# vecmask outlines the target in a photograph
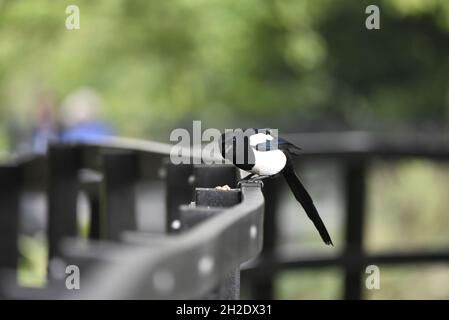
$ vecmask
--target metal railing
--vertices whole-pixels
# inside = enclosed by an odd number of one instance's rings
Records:
[[[0,166],[0,241],[1,295],[5,298],[136,298],[148,299],[171,298],[221,298],[234,299],[239,297],[240,263],[255,257],[264,245],[262,254],[242,270],[244,277],[249,280],[253,298],[274,299],[274,284],[276,275],[283,270],[311,268],[339,267],[344,273],[344,299],[363,299],[362,277],[365,266],[369,264],[449,263],[449,251],[388,252],[370,255],[365,252],[366,179],[370,164],[377,159],[396,160],[415,157],[439,161],[449,161],[449,136],[440,135],[407,134],[401,135],[346,132],[342,133],[315,133],[286,135],[287,139],[302,147],[302,156],[296,160],[331,159],[341,164],[343,172],[346,217],[344,223],[344,245],[336,243],[336,255],[286,255],[278,250],[277,212],[279,195],[283,190],[278,180],[266,181],[262,191],[258,185],[247,184],[236,190],[236,184],[239,174],[232,165],[172,165],[167,159],[171,148],[167,145],[126,139],[115,139],[100,145],[70,145],[52,146],[47,156],[25,158]],[[50,266],[47,288],[33,289],[20,287],[15,283],[18,257],[17,235],[19,231],[20,194],[24,190],[39,190],[47,195],[48,224],[47,228]],[[163,217],[165,227],[155,232],[139,230],[136,185],[143,181],[155,185],[158,190],[164,185],[165,192],[157,194],[155,202],[144,205],[146,215]],[[77,196],[81,190],[88,195],[90,206],[90,227],[88,239],[80,239],[77,223]],[[81,287],[80,291],[68,291],[55,271],[57,265],[74,264],[81,267]],[[229,192],[212,189],[217,185],[227,184],[235,189]]]
[[[18,159],[0,167],[0,243],[1,297],[6,298],[69,299],[168,299],[178,298],[239,299],[240,264],[255,257],[262,247],[264,200],[260,186],[256,184],[244,184],[237,189],[238,172],[233,165],[173,165],[167,160],[170,150],[169,145],[124,139],[112,139],[100,145],[52,145],[46,155]],[[24,288],[16,283],[19,256],[18,243],[21,192],[32,190],[46,194],[48,221],[46,233],[48,237],[48,284],[42,288]],[[142,212],[150,221],[155,218],[165,220],[165,230],[148,231],[139,229],[137,206],[138,198],[149,196],[135,193],[138,183],[165,185],[164,192],[159,192],[154,203],[147,203]],[[90,206],[90,227],[87,239],[80,237],[77,205],[80,192],[86,193]],[[66,265],[76,265],[80,271],[80,290],[66,289],[64,271]],[[232,190],[216,190],[215,185],[230,185]],[[154,207],[165,207],[165,210],[155,212]]]
[[[378,159],[393,161],[410,158],[419,158],[447,162],[449,158],[449,135],[413,133],[401,134],[357,132],[335,133],[306,133],[285,135],[288,140],[302,147],[302,155],[296,161],[326,159],[339,163],[343,171],[345,214],[343,244],[335,243],[337,254],[331,255],[321,255],[286,254],[279,251],[277,246],[278,232],[276,214],[278,210],[278,198],[283,189],[277,180],[265,183],[264,191],[266,202],[264,233],[264,250],[257,260],[245,267],[244,276],[250,278],[252,297],[262,299],[274,299],[274,284],[276,275],[286,270],[315,269],[319,268],[336,267],[343,271],[344,276],[342,298],[347,299],[363,299],[363,276],[365,268],[370,264],[389,265],[424,263],[449,263],[449,250],[409,251],[405,252],[395,251],[369,255],[365,250],[365,230],[367,185],[367,176],[371,163]]]

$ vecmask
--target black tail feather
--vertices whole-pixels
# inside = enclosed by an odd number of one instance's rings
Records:
[[[296,174],[289,154],[286,154],[287,158],[287,162],[285,167],[282,172],[282,173],[294,195],[297,200],[301,204],[305,211],[307,215],[312,221],[319,233],[323,241],[328,245],[333,245],[331,238],[314,204],[312,199],[307,191],[301,182]]]

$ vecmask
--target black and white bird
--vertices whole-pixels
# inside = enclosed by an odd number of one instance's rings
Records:
[[[237,129],[230,132],[223,132],[220,143],[220,150],[223,157],[231,162],[240,169],[250,173],[250,174],[240,181],[257,181],[282,175],[285,179],[296,199],[303,207],[307,215],[312,221],[319,233],[323,241],[328,245],[333,245],[331,238],[314,204],[312,199],[295,172],[292,157],[294,155],[298,155],[301,149],[288,141],[274,134],[268,129]]]

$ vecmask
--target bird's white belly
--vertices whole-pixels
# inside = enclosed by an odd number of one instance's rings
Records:
[[[287,160],[285,154],[280,150],[265,151],[261,152],[261,151],[254,150],[255,160],[255,165],[250,171],[259,175],[266,175],[270,176],[279,173],[285,166]]]

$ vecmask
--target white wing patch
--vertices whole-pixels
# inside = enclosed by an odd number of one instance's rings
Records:
[[[287,159],[284,153],[280,150],[265,151],[261,152],[253,149],[255,157],[255,165],[250,171],[259,175],[266,175],[270,176],[278,173],[285,167]]]

